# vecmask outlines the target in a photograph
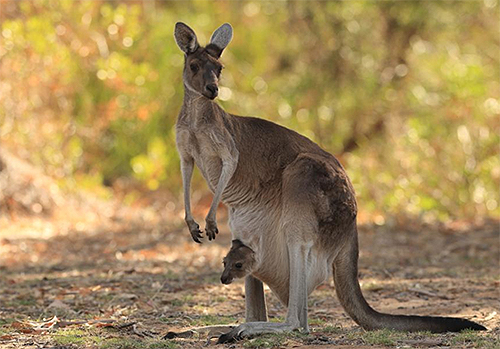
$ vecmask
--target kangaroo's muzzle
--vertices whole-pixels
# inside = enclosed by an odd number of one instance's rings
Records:
[[[204,92],[203,94],[208,98],[213,100],[214,99],[218,96],[218,86],[215,84],[209,84],[205,86]]]

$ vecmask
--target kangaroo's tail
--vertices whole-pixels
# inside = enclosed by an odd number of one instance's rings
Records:
[[[405,331],[430,331],[435,333],[444,332],[457,332],[468,329],[475,330],[487,330],[484,326],[462,318],[421,316],[392,315],[377,312],[369,306],[362,294],[358,280],[358,243],[356,226],[354,227],[349,240],[338,254],[333,264],[335,286],[337,295],[340,302],[352,319],[362,327],[367,330],[383,329],[384,328]]]

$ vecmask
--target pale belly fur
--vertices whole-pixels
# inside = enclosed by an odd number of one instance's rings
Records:
[[[259,252],[257,256],[257,266],[254,276],[268,285],[284,305],[288,304],[289,286],[289,260],[285,232],[280,231],[279,213],[272,209],[266,207],[266,209],[248,208],[229,209],[229,224],[233,239],[238,239],[248,246],[258,246]],[[307,259],[306,270],[307,293],[309,294],[318,286],[328,280],[332,273],[333,254],[325,252],[324,246],[320,246],[316,241],[312,241],[312,246]]]

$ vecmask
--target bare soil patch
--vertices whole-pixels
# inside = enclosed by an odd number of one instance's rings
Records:
[[[490,329],[483,333],[447,334],[402,334],[389,331],[364,332],[346,315],[336,299],[333,284],[320,286],[309,298],[311,334],[294,333],[280,336],[265,336],[228,345],[217,345],[203,333],[186,338],[162,339],[168,331],[179,331],[208,325],[238,323],[244,320],[244,294],[242,281],[226,286],[220,284],[221,260],[229,247],[231,238],[223,223],[217,240],[199,245],[192,242],[178,212],[173,212],[168,219],[158,219],[147,210],[139,210],[132,214],[114,209],[113,214],[105,214],[105,209],[100,207],[94,211],[74,212],[52,218],[0,218],[0,348],[201,348],[207,345],[224,348],[294,347],[311,348],[379,348],[394,347],[455,348],[500,348],[499,259],[499,242],[498,221],[475,226],[459,222],[445,227],[425,226],[410,229],[364,226],[360,228],[360,279],[367,301],[378,310],[398,314],[461,316],[478,322]],[[278,321],[284,317],[286,310],[268,289],[266,293],[271,321]]]

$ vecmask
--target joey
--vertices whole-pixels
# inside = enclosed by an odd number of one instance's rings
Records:
[[[255,255],[252,249],[245,245],[239,240],[232,240],[232,246],[230,250],[223,260],[224,270],[221,276],[221,282],[224,284],[230,284],[235,279],[243,278],[248,275],[252,273],[255,262]]]

